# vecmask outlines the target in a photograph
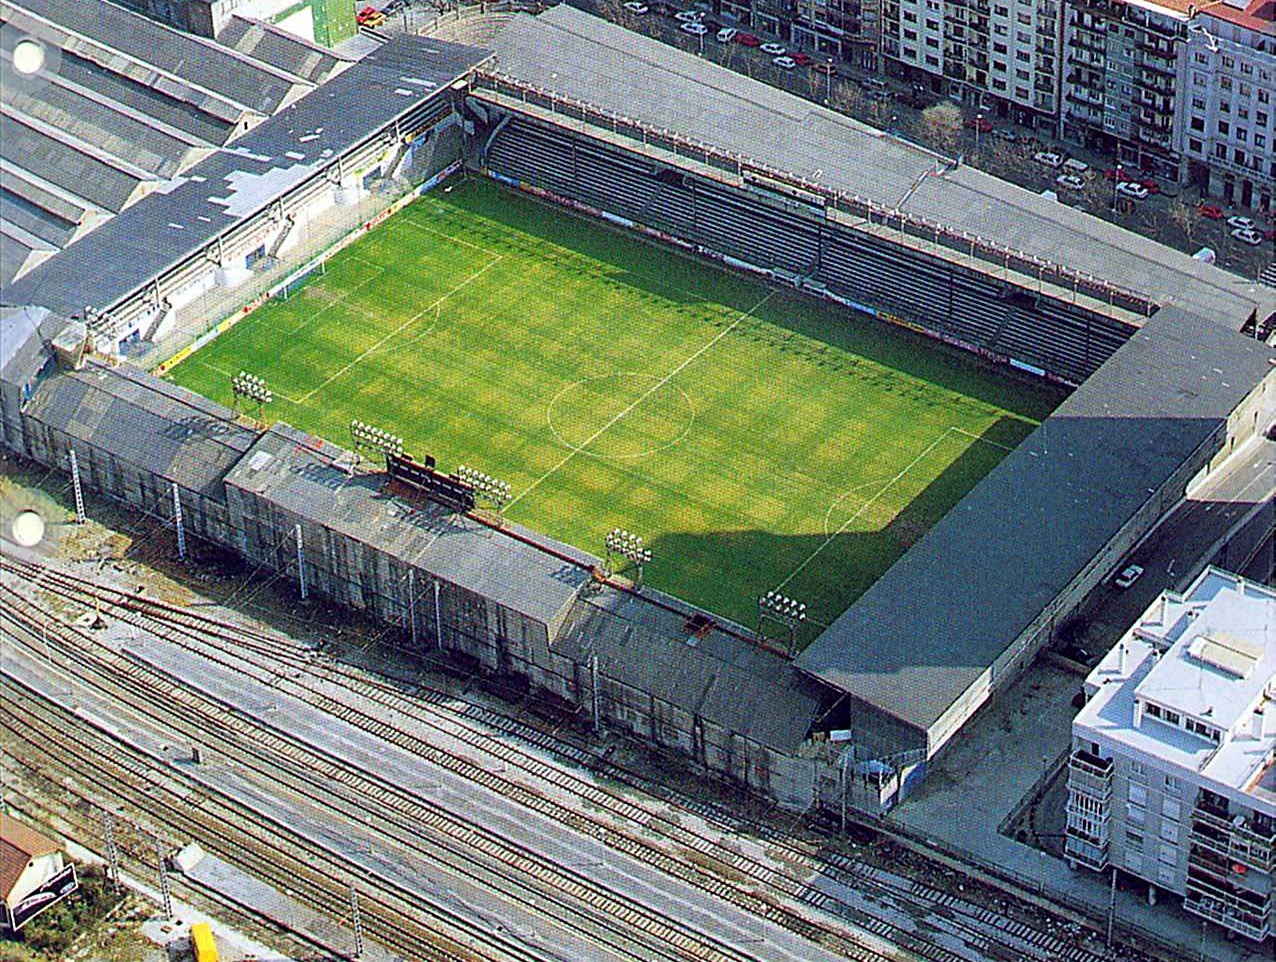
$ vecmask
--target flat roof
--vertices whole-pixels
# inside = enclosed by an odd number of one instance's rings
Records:
[[[289,191],[326,168],[335,159],[428,100],[490,56],[487,50],[420,37],[398,36],[232,143],[219,149],[170,182],[172,189],[152,193],[20,278],[3,293],[3,304],[37,304],[68,316],[81,313],[87,304],[106,311]]]
[[[279,422],[266,431],[226,477],[226,485],[243,490],[305,520],[362,543],[543,624],[554,627],[586,581],[598,559],[570,548],[543,540],[528,530],[511,525],[501,532],[430,501],[400,499],[387,492],[385,473],[350,473],[355,456],[339,446]]]
[[[801,654],[795,663],[828,684],[912,725],[927,730],[968,690],[1033,620],[1110,541],[1167,479],[1216,431],[1234,409],[1265,377],[1276,381],[1276,349],[1182,310],[1167,307],[1152,318]]]
[[[1146,296],[1159,304],[1178,304],[1239,329],[1256,307],[1264,317],[1276,308],[1276,292],[1134,233],[965,165],[951,169],[947,158],[781,90],[561,3],[536,17],[519,13],[495,39],[495,72],[759,162],[806,179],[1093,276]]]
[[[1141,755],[1198,774],[1216,784],[1265,803],[1276,814],[1276,795],[1269,780],[1269,758],[1276,743],[1276,734],[1268,727],[1262,736],[1254,737],[1248,721],[1276,672],[1276,591],[1215,568],[1207,568],[1182,596],[1168,591],[1155,600],[1120,642],[1093,669],[1085,682],[1090,698],[1074,719],[1074,732],[1092,732]],[[1189,654],[1194,642],[1211,631],[1233,629],[1263,650],[1263,656],[1252,675],[1243,679],[1228,677]],[[1135,726],[1135,700],[1149,697],[1164,706],[1198,718],[1207,707],[1214,711],[1204,720],[1226,730],[1237,729],[1233,738],[1225,736],[1220,744],[1145,714],[1140,724]]]

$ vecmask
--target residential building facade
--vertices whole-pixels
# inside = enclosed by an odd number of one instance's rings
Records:
[[[1123,0],[1070,0],[1064,33],[1064,72],[1062,86],[1061,136],[1065,139],[1115,156],[1118,161],[1176,182],[1180,179],[1181,159],[1175,144],[1174,127],[1176,99],[1190,7],[1179,0],[1158,0],[1146,3]]]
[[[777,36],[809,53],[848,61],[868,70],[877,70],[880,39],[880,16],[881,0],[715,0],[715,11],[733,18],[740,23]]]
[[[1073,721],[1068,785],[1066,855],[1073,865],[1100,872],[1119,871],[1147,882],[1151,900],[1158,890],[1181,895],[1185,910],[1259,943],[1272,934],[1272,878],[1276,868],[1276,591],[1210,566],[1181,594],[1165,591],[1086,678],[1087,703]]]
[[[1186,178],[1227,203],[1264,212],[1270,211],[1276,190],[1276,4],[1269,0],[1223,0],[1197,13],[1187,28],[1185,70],[1180,74],[1175,148],[1186,161]]]

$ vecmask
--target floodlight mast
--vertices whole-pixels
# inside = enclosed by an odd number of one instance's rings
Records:
[[[402,456],[404,452],[404,446],[403,439],[384,430],[357,419],[351,421],[350,431],[352,439],[356,448],[368,449],[376,451],[384,455]]]
[[[652,551],[645,547],[643,538],[622,528],[615,528],[605,537],[606,559],[606,566],[609,577],[614,571],[613,559],[618,556],[631,562],[637,569],[637,585],[643,585],[644,566],[652,561]]]
[[[273,392],[268,388],[264,379],[241,370],[238,374],[232,377],[233,413],[238,413],[239,398],[255,401],[257,405],[258,420],[261,420],[264,405],[273,402]]]
[[[456,475],[461,481],[474,489],[476,494],[489,502],[499,514],[511,498],[511,488],[509,484],[481,471],[462,464],[457,470]]]
[[[789,652],[791,656],[796,645],[797,631],[807,619],[807,605],[775,591],[769,591],[758,599],[758,621],[757,634],[760,640],[765,640],[763,629],[764,621],[771,620],[785,626],[789,632]]]

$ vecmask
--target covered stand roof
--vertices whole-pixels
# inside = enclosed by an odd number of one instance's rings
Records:
[[[1063,589],[1105,547],[1163,483],[1220,428],[1237,405],[1266,377],[1276,377],[1276,350],[1181,309],[1167,308],[1159,312],[802,653],[795,664],[836,688],[922,730],[929,729]]]
[[[269,204],[440,91],[488,57],[486,50],[406,35],[391,40],[320,87],[173,179],[165,190],[153,192],[50,260],[30,270],[2,293],[5,305],[37,304],[68,315],[80,313],[87,304],[106,311]]]
[[[1179,304],[1239,329],[1257,306],[1264,317],[1276,308],[1276,293],[1135,233],[964,165],[950,169],[949,159],[769,85],[562,4],[538,16],[520,14],[497,36],[495,70],[523,82],[763,163],[814,182],[1091,275],[1164,304]]]
[[[275,424],[226,478],[227,485],[243,490],[287,512],[369,546],[550,627],[556,625],[598,561],[587,554],[543,539],[517,526],[497,532],[475,520],[427,501],[397,498],[385,490],[385,474],[350,473],[355,456],[336,445],[283,424]]]

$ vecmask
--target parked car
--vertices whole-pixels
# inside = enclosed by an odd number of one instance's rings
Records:
[[[1016,143],[1020,139],[1017,132],[1008,128],[996,128],[992,132],[994,136],[1008,143]]]
[[[980,117],[974,118],[967,118],[962,122],[966,128],[976,130],[980,133],[990,133],[993,129],[993,125],[991,121],[986,118]]]
[[[884,90],[887,86],[885,81],[879,78],[867,78],[860,81],[861,86],[873,89]]]
[[[639,15],[644,15],[650,12],[650,8],[646,5],[636,0],[629,0],[622,5],[629,12]]]
[[[812,64],[812,69],[827,76],[836,76],[838,72],[836,65],[830,60],[828,61],[819,61]]]
[[[709,32],[709,28],[702,23],[697,21],[685,21],[680,24],[680,29],[685,32],[694,36],[703,36]]]
[[[762,44],[760,49],[765,53],[772,56],[782,56],[786,54],[786,49],[784,45],[774,42],[768,42]]]
[[[732,41],[739,32],[737,28],[727,27],[719,30],[715,36],[716,41],[720,43],[728,43]]]
[[[1079,645],[1072,644],[1064,648],[1059,652],[1062,656],[1074,662],[1088,667],[1093,665],[1098,659],[1087,649]]]
[[[367,20],[381,12],[374,7],[369,5],[359,10],[356,15],[356,19],[357,25],[361,26],[366,25]]]
[[[363,21],[361,25],[370,28],[375,28],[382,25],[387,19],[384,13],[378,10],[374,10],[372,14],[366,17]]]
[[[1064,159],[1060,154],[1046,151],[1038,151],[1032,156],[1035,161],[1051,168],[1057,168],[1063,165]]]
[[[796,68],[797,64],[795,60],[789,56],[778,56],[772,59],[772,63],[777,67],[784,70],[791,70]]]
[[[1072,190],[1080,190],[1084,189],[1086,185],[1084,179],[1078,175],[1069,173],[1060,175],[1056,178],[1056,183],[1060,186]]]
[[[798,67],[807,67],[811,66],[815,63],[814,58],[802,51],[798,51],[791,54]]]
[[[734,37],[735,41],[745,47],[756,48],[761,46],[763,41],[755,35],[748,33],[739,33]]]
[[[1222,208],[1216,205],[1208,204],[1200,204],[1197,209],[1201,217],[1211,220],[1222,220],[1225,216]]]
[[[891,92],[886,90],[875,89],[869,91],[866,95],[869,100],[876,102],[886,102],[892,100],[893,96]]]
[[[1078,175],[1088,172],[1090,168],[1088,164],[1075,158],[1067,158],[1062,166],[1070,172]]]
[[[1116,168],[1106,169],[1102,172],[1106,180],[1125,182],[1138,180],[1136,173],[1126,168]]]
[[[1124,196],[1139,200],[1147,198],[1150,193],[1149,189],[1140,183],[1132,181],[1123,181],[1116,186],[1116,191]]]
[[[1256,227],[1255,221],[1250,217],[1238,215],[1234,215],[1227,218],[1227,223],[1228,227],[1236,229],[1243,229],[1253,231]]]
[[[674,19],[684,23],[699,22],[705,18],[704,12],[697,10],[681,10],[673,14]]]
[[[1254,229],[1240,228],[1231,230],[1230,235],[1235,239],[1251,246],[1257,246],[1263,243],[1264,238],[1263,234]]]
[[[1132,564],[1123,569],[1113,580],[1113,584],[1118,588],[1124,590],[1130,588],[1141,576],[1144,572],[1144,568],[1138,565]]]

